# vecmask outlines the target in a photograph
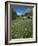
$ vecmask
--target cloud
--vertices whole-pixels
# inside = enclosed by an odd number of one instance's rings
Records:
[[[21,15],[23,14],[18,12],[17,15]]]

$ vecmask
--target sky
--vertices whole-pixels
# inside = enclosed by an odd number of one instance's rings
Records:
[[[28,13],[33,9],[25,6],[21,6],[13,5],[12,7],[15,12],[16,10],[16,14],[19,15],[23,15],[28,12]]]

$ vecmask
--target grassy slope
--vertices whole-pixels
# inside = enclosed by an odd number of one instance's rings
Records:
[[[11,37],[14,38],[27,38],[32,37],[32,20],[27,18],[27,16],[24,20],[23,17],[20,17],[14,20],[11,20]]]

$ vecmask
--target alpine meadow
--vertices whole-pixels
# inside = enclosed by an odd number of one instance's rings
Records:
[[[10,32],[11,36],[11,40],[12,39],[25,38],[32,38],[33,36],[33,21],[32,23],[33,17],[33,8],[31,7],[18,5],[11,5],[10,9],[11,7],[11,13],[10,18],[11,16],[10,21],[10,30],[11,34]]]

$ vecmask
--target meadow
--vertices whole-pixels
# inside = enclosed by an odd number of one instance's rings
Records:
[[[10,30],[11,34],[11,38],[13,39],[20,38],[32,38],[33,36],[33,29],[32,24],[33,26],[32,21],[32,15],[31,18],[27,16],[21,16],[17,17],[17,15],[15,19],[11,19],[11,20],[10,24],[11,22],[10,27],[11,32]]]

